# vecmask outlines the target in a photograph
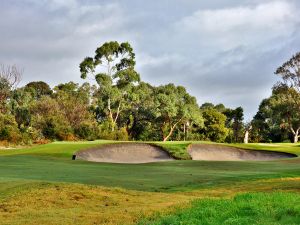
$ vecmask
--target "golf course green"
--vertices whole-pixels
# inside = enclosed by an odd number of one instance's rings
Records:
[[[116,143],[111,141],[94,141],[90,142],[58,142],[19,149],[0,149],[0,224],[94,224],[134,224],[139,223],[146,224],[188,224],[179,222],[182,213],[199,219],[198,211],[194,213],[193,209],[204,208],[207,212],[216,204],[220,208],[226,205],[231,205],[222,213],[222,218],[243,217],[240,221],[247,221],[242,224],[254,224],[253,219],[248,221],[243,213],[235,213],[235,209],[246,199],[252,200],[249,210],[262,212],[259,199],[263,198],[271,203],[269,207],[282,213],[280,218],[285,217],[286,224],[300,224],[300,201],[293,200],[299,199],[300,185],[300,161],[299,157],[267,161],[198,161],[190,160],[188,153],[189,142],[158,142],[153,144],[161,147],[177,160],[169,161],[138,164],[133,164],[90,162],[82,160],[72,160],[72,156],[80,150],[94,148],[105,144]],[[262,150],[289,153],[300,156],[300,146],[295,144],[233,144],[229,146],[258,151]],[[208,220],[201,219],[189,224],[218,224],[217,214],[211,213]],[[278,200],[286,194],[292,200],[288,203],[281,205],[279,210]],[[255,195],[243,195],[235,198],[235,194],[244,194],[250,192],[263,192]],[[113,214],[122,213],[125,208],[126,215],[115,218]],[[262,222],[258,220],[258,224],[278,224],[275,220],[268,223],[263,223],[266,219]],[[265,193],[275,191],[281,193],[269,195]],[[294,207],[292,212],[288,211],[290,204]],[[46,219],[51,217],[51,223]],[[269,216],[274,217],[271,212]],[[74,221],[69,220],[74,217]]]

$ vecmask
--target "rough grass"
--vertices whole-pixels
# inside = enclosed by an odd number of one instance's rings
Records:
[[[133,224],[142,216],[149,215],[156,211],[166,210],[171,206],[177,204],[186,204],[190,198],[186,196],[177,194],[176,197],[172,194],[156,193],[150,193],[124,190],[120,189],[111,189],[93,186],[73,184],[60,184],[38,183],[33,183],[32,186],[28,186],[20,192],[16,188],[14,193],[11,192],[4,197],[3,195],[0,205],[0,224],[14,225],[33,224],[31,225],[48,224],[56,225],[67,224],[81,225],[92,224]]]
[[[156,225],[180,225],[184,224],[195,225],[201,224],[202,225],[217,225],[222,224],[227,225],[232,224],[255,225],[253,224],[262,225],[276,225],[280,224],[284,225],[296,225],[300,223],[300,194],[288,193],[280,193],[276,192],[274,193],[250,193],[238,195],[231,199],[205,199],[194,201],[191,208],[183,209],[178,210],[175,214],[159,218],[153,221],[142,221],[138,224],[149,225],[151,224]]]
[[[191,192],[169,193],[155,193],[149,192],[131,191],[123,189],[109,188],[87,185],[24,181],[2,183],[0,199],[0,224],[9,225],[36,225],[41,224],[50,225],[70,224],[74,225],[97,224],[135,224],[139,221],[143,221],[143,224],[149,224],[154,221],[158,224],[170,224],[165,222],[165,216],[173,218],[179,221],[177,217],[179,213],[184,213],[189,210],[193,210],[186,219],[197,214],[193,214],[200,210],[203,213],[213,209],[215,213],[223,212],[226,208],[228,204],[232,205],[230,209],[239,209],[239,206],[249,204],[247,199],[239,199],[232,202],[231,198],[238,193],[244,193],[250,191],[262,191],[266,192],[281,191],[296,192],[300,193],[300,178],[295,178],[291,179],[281,179],[246,182],[242,184],[226,186],[214,189],[208,189],[198,190]],[[297,205],[298,198],[290,198],[288,193],[287,195],[267,202],[267,206],[273,207],[273,211],[278,211],[286,212],[286,206],[280,203],[276,205],[272,205],[276,201],[285,201],[291,204]],[[228,215],[234,215],[235,218],[240,216],[240,211],[228,211]],[[203,212],[203,204],[201,199],[204,199],[207,209]],[[184,221],[180,224],[193,224],[189,221]],[[197,200],[192,205],[188,202],[192,200]],[[213,221],[215,215],[214,213],[209,220]],[[254,203],[253,205],[253,211],[257,210]],[[268,198],[259,198],[265,201],[269,199]],[[259,208],[265,203],[261,202]],[[242,223],[231,223],[234,224],[244,224]],[[156,220],[161,217],[161,221]]]

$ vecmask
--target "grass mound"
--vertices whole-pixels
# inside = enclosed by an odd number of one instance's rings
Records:
[[[271,225],[280,224],[293,225],[300,224],[300,194],[292,193],[274,192],[276,193],[250,193],[238,195],[231,199],[203,199],[194,201],[191,208],[183,209],[178,209],[176,213],[172,215],[159,217],[158,219],[146,220],[140,222],[139,225],[144,225],[148,224],[157,225],[175,225],[186,224],[193,225],[200,224],[204,225],[221,224],[227,225],[236,224],[251,225],[255,224],[260,225],[266,224]]]
[[[107,188],[96,186],[73,184],[52,183],[40,182],[18,184],[11,182],[12,183],[0,184],[8,188],[0,190],[6,194],[0,196],[0,225],[38,225],[42,224],[51,225],[71,224],[76,225],[99,224],[112,225],[135,224],[142,215],[146,216],[151,214],[156,211],[165,211],[171,206],[179,204],[181,205],[187,203],[190,198],[186,196],[162,193],[153,193],[133,191],[115,188]]]
[[[192,143],[188,142],[155,142],[154,144],[162,148],[166,151],[174,158],[178,160],[190,160],[191,158],[187,150],[188,146]]]

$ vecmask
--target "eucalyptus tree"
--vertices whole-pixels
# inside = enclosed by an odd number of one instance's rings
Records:
[[[210,107],[202,109],[202,113],[204,120],[204,127],[200,130],[203,134],[204,132],[205,137],[212,141],[219,142],[224,142],[229,132],[229,130],[225,125],[226,120],[226,116],[217,110],[217,109]]]
[[[173,84],[167,84],[169,85],[160,86],[156,88],[155,93],[155,98],[156,110],[155,114],[157,123],[160,125],[160,129],[162,136],[162,141],[167,141],[172,135],[176,127],[181,124],[188,122],[197,124],[202,127],[203,123],[203,119],[198,105],[195,98],[191,96],[187,93],[185,88],[181,86],[177,86],[177,87]]]
[[[80,66],[81,78],[86,79],[90,74],[94,77],[99,86],[97,97],[98,97],[98,109],[103,112],[110,124],[111,131],[114,131],[118,120],[123,110],[131,104],[128,100],[128,95],[129,96],[133,86],[140,81],[140,76],[135,70],[135,55],[130,44],[126,42],[120,43],[113,41],[104,43],[104,44],[96,49],[94,57],[87,57],[81,62]]]
[[[274,73],[282,78],[282,81],[276,85],[279,92],[278,96],[281,100],[280,99],[281,104],[279,104],[282,108],[286,124],[294,136],[294,142],[298,142],[299,133],[300,129],[300,126],[297,125],[298,123],[297,119],[300,113],[300,56],[300,52],[298,52],[287,61],[280,66]]]
[[[280,127],[284,128],[288,130],[292,133],[293,137],[293,142],[297,144],[300,134],[300,112],[298,103],[298,99],[300,99],[300,93],[296,91],[296,89],[288,87],[286,84],[277,84],[273,89],[273,94],[270,100],[274,113],[278,117],[280,118]]]
[[[258,111],[251,122],[252,128],[250,138],[252,142],[280,142],[285,141],[289,139],[294,139],[296,141],[298,135],[294,136],[297,132],[300,120],[298,119],[300,115],[296,109],[293,100],[290,96],[290,93],[297,94],[294,89],[289,88],[284,84],[279,84],[273,87],[272,94],[269,98],[263,99],[259,106]],[[294,138],[290,138],[291,135]]]
[[[157,125],[155,122],[156,117],[155,116],[156,111],[155,98],[155,88],[149,84],[144,82],[140,82],[139,85],[133,87],[131,95],[129,96],[131,104],[131,107],[129,107],[124,111],[125,117],[124,115],[122,119],[123,123],[127,128],[128,132],[132,139],[137,140],[160,140],[159,132],[157,132]]]
[[[244,118],[243,109],[242,107],[238,107],[234,109],[227,108],[223,113],[226,117],[226,127],[232,130],[232,134],[230,135],[228,135],[227,141],[230,142],[241,142],[241,141],[243,137],[243,120]]]

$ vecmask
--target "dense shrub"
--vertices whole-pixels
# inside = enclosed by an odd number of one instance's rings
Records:
[[[100,130],[97,124],[96,123],[92,123],[84,122],[85,123],[81,123],[76,129],[75,127],[75,135],[79,137],[77,138],[89,140],[94,140],[98,138],[99,138],[100,134]]]
[[[0,140],[5,140],[12,143],[18,143],[20,142],[22,137],[17,124],[13,115],[7,114],[1,114],[0,112]]]

